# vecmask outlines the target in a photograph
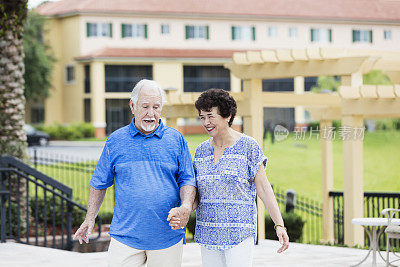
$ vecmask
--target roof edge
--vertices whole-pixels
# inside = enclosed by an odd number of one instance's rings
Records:
[[[250,15],[252,14],[244,15],[227,14],[207,13],[202,14],[184,13],[174,13],[152,12],[134,12],[116,11],[112,12],[92,11],[75,11],[63,13],[46,15],[48,14],[41,14],[50,18],[62,18],[80,15],[106,15],[110,16],[129,15],[134,15],[142,17],[157,17],[161,16],[165,17],[176,18],[203,19],[212,18],[221,20],[230,19],[237,19],[259,21],[271,20],[282,21],[294,20],[295,21],[332,22],[340,22],[341,24],[350,22],[355,23],[369,23],[371,22],[381,24],[389,24],[400,25],[400,20],[391,20],[369,19],[352,19],[336,17],[330,17],[326,18],[324,17],[290,16],[280,16],[258,15]]]

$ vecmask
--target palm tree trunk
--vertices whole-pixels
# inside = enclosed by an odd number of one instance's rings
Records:
[[[12,1],[6,0],[0,0],[0,57],[0,154],[8,154],[25,160],[26,136],[23,128],[25,111],[24,84],[23,74],[24,72],[23,55],[23,28],[27,13],[27,0],[16,0]]]
[[[6,154],[14,156],[26,161],[26,135],[23,128],[25,112],[24,83],[23,72],[24,74],[24,64],[23,59],[24,55],[23,46],[23,28],[27,13],[27,0],[0,0],[0,156]],[[15,175],[10,175],[8,180],[6,175],[0,175],[0,182],[11,191],[11,201],[14,202],[19,190],[21,196],[26,196],[24,179],[21,179],[20,187],[17,186],[17,179]],[[21,211],[25,211],[27,207],[23,202],[21,206]],[[11,224],[18,223],[12,220]]]

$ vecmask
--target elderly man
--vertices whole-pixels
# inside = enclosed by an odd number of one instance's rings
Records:
[[[99,161],[91,179],[87,214],[85,220],[75,234],[73,239],[78,239],[81,244],[83,240],[88,243],[88,236],[92,232],[97,214],[105,195],[107,188],[113,185],[115,176],[116,192],[115,206],[110,231],[111,240],[109,248],[109,266],[143,266],[147,263],[147,267],[164,266],[180,266],[182,258],[182,245],[185,233],[184,226],[187,222],[191,212],[196,192],[196,185],[192,163],[187,143],[183,137],[178,131],[164,125],[160,119],[162,106],[164,102],[164,92],[157,82],[149,80],[141,80],[134,88],[131,95],[130,107],[134,117],[130,124],[115,131],[108,138]],[[178,225],[169,225],[168,220],[173,216],[179,217],[180,221]]]

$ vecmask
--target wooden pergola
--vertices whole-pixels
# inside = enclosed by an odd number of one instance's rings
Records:
[[[234,53],[232,63],[224,64],[233,75],[243,80],[243,92],[237,93],[232,93],[238,104],[238,115],[243,117],[244,133],[255,138],[262,147],[263,139],[263,107],[303,107],[310,111],[313,118],[320,120],[320,129],[332,126],[332,120],[341,120],[343,125],[352,129],[364,128],[363,119],[368,118],[400,117],[400,52],[368,50],[357,50],[326,48],[314,48],[303,49],[284,49],[242,52]],[[351,218],[363,217],[363,138],[351,138],[343,141],[344,220],[345,244],[352,246],[356,244],[363,245],[363,228],[351,225]],[[333,190],[333,172],[332,139],[321,139],[322,157],[323,226],[323,238],[325,242],[334,242],[333,209],[333,201],[329,196],[329,192]],[[199,95],[198,93],[187,93],[181,94],[170,92],[167,96],[167,102],[163,112],[167,119],[167,123],[173,127],[177,125],[177,118],[198,116],[193,104]],[[322,75],[331,76],[341,76],[342,85],[337,93],[318,94],[304,92],[304,77],[313,77]],[[262,92],[262,79],[294,78],[294,92]],[[395,86],[379,86],[363,85],[363,75],[375,69],[381,70],[389,76]],[[258,198],[258,237],[265,237],[264,216],[264,206]]]

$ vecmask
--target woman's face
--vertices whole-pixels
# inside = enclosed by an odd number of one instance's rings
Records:
[[[199,115],[202,125],[210,136],[213,137],[217,136],[222,132],[223,132],[229,128],[229,123],[228,125],[229,119],[231,117],[225,118],[223,118],[220,114],[219,116],[218,108],[216,107],[212,107],[210,111],[207,111],[201,110]]]

